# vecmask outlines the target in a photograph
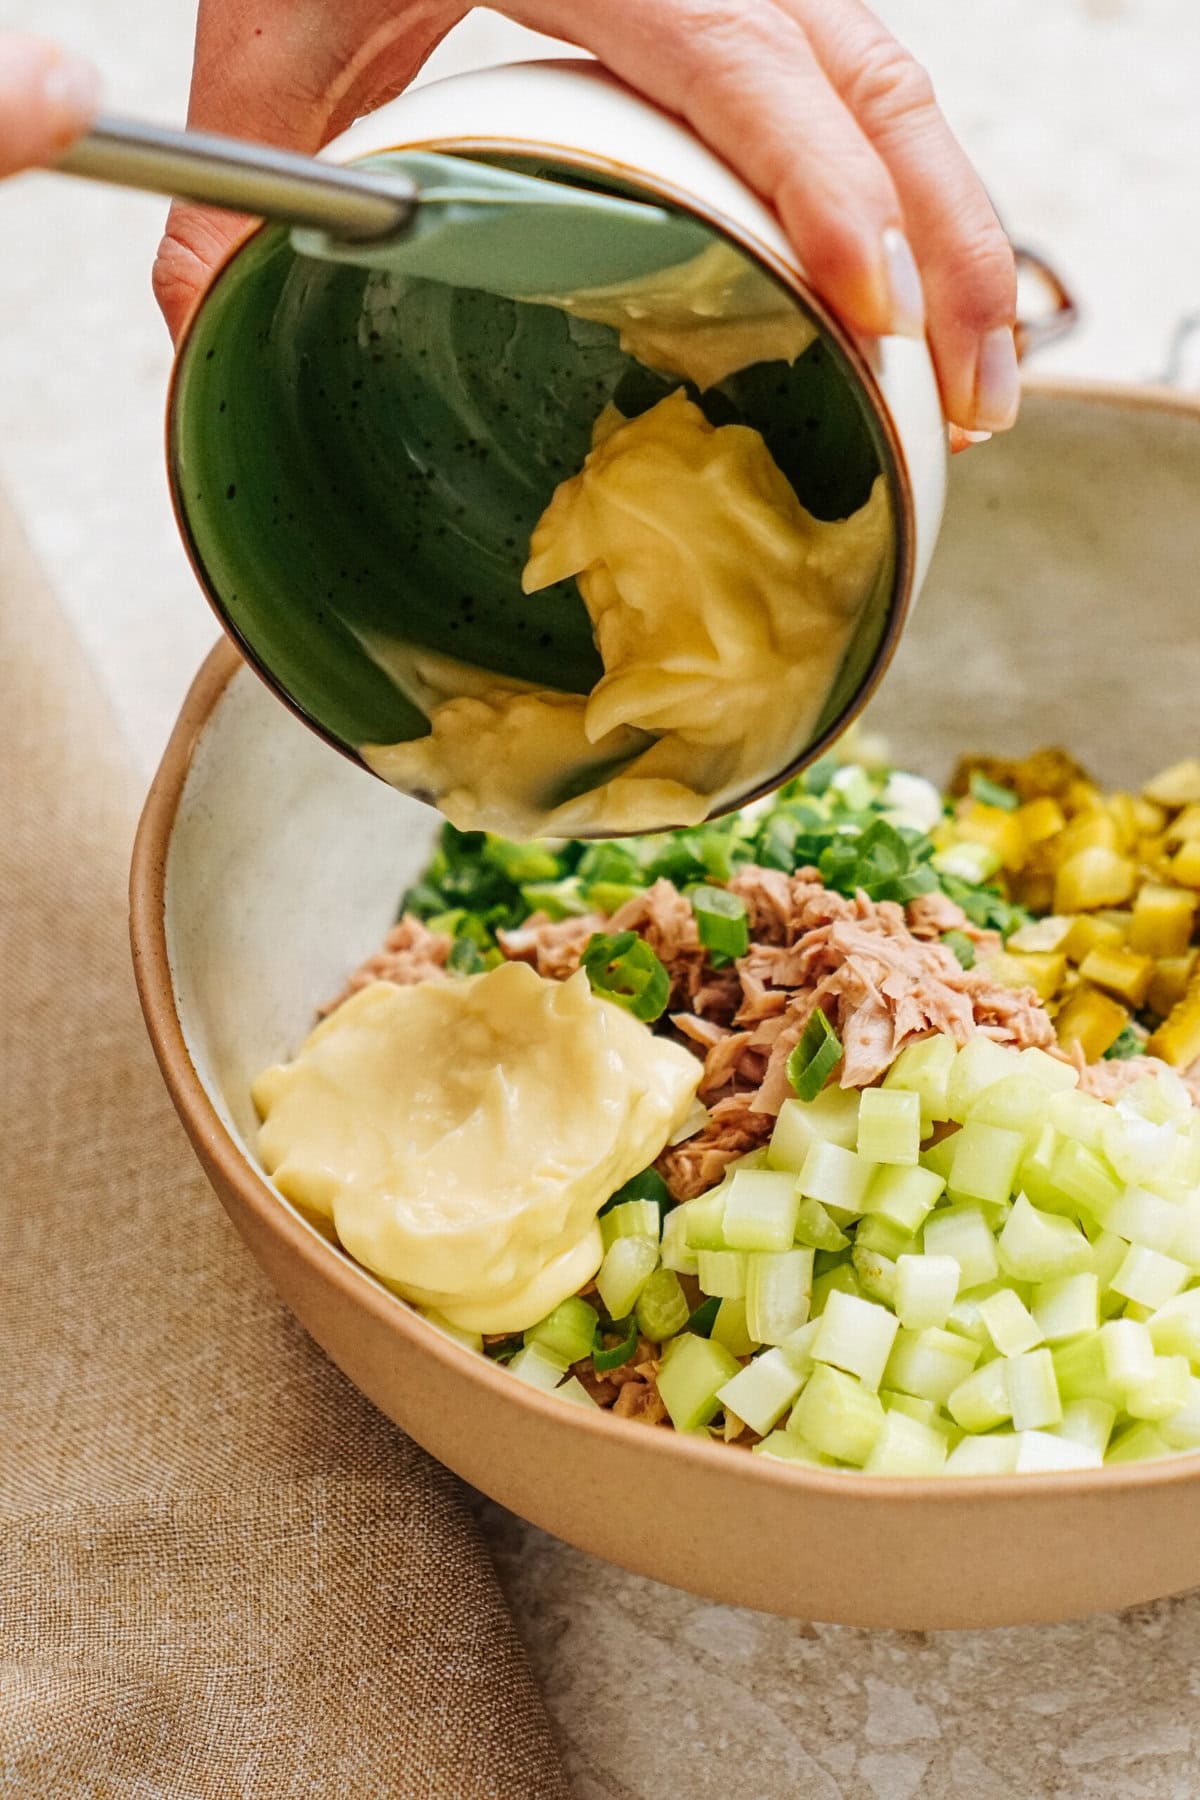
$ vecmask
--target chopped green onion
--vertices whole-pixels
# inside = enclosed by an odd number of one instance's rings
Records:
[[[745,954],[749,946],[749,925],[746,906],[741,898],[725,889],[702,885],[692,890],[690,898],[701,944],[713,953],[731,961]]]
[[[720,1310],[725,1303],[719,1296],[705,1298],[692,1312],[687,1321],[685,1329],[705,1338],[710,1336]]]
[[[593,1351],[592,1359],[595,1369],[602,1373],[624,1365],[635,1355],[638,1344],[638,1329],[636,1321],[633,1317],[620,1320],[603,1322],[599,1325],[596,1342],[600,1346]],[[602,1338],[614,1336],[618,1342],[606,1347],[602,1347]]]
[[[801,1101],[813,1102],[843,1055],[843,1047],[833,1027],[822,1009],[816,1008],[810,1017],[798,1042],[789,1055],[786,1067],[788,1080]]]
[[[583,916],[592,908],[577,878],[572,876],[557,881],[526,883],[521,886],[521,896],[529,913],[542,912],[551,920],[557,921],[570,916]]]
[[[1141,1055],[1145,1049],[1145,1036],[1130,1022],[1122,1030],[1116,1039],[1103,1054],[1105,1060],[1125,1060]]]
[[[970,792],[973,798],[982,804],[1008,811],[1016,811],[1020,804],[1019,794],[990,780],[977,770],[970,775]]]
[[[941,934],[941,943],[950,949],[963,969],[970,970],[976,965],[976,947],[974,941],[959,929],[951,929]]]
[[[659,1018],[667,1006],[670,994],[670,979],[666,969],[649,945],[632,930],[614,935],[593,934],[584,952],[582,963],[594,992],[625,1007],[638,1018],[649,1023]]]
[[[685,1327],[689,1318],[689,1306],[678,1277],[673,1271],[659,1268],[650,1275],[638,1298],[635,1311],[636,1323],[641,1334],[653,1342],[661,1344]]]

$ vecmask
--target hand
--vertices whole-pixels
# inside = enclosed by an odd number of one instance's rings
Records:
[[[94,115],[99,97],[99,79],[89,64],[41,39],[0,31],[0,177],[55,160],[85,130]]]
[[[847,320],[865,333],[928,331],[948,420],[969,431],[1004,429],[1015,419],[1019,393],[1013,335],[1015,277],[1011,251],[978,178],[938,110],[928,77],[859,0],[489,0],[512,20],[588,48],[629,85],[682,118],[777,210],[816,287]],[[449,29],[472,8],[467,0],[201,0],[190,116],[194,125],[313,152],[352,121],[404,88]],[[155,268],[155,291],[175,336],[240,225],[195,207],[176,207]]]

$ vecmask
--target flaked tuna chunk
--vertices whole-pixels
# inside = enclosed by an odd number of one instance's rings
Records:
[[[1159,1058],[1147,1055],[1137,1055],[1124,1059],[1102,1060],[1093,1064],[1086,1063],[1079,1054],[1071,1059],[1080,1072],[1080,1090],[1102,1100],[1113,1103],[1143,1076],[1161,1076],[1169,1067]],[[1170,1070],[1181,1079],[1196,1105],[1200,1106],[1200,1064],[1195,1064],[1190,1070]]]
[[[502,953],[507,959],[527,962],[545,979],[566,980],[579,969],[585,949],[592,935],[608,928],[605,918],[595,913],[552,921],[541,913],[534,913],[521,927],[496,933]]]
[[[447,972],[445,967],[453,942],[451,935],[431,931],[412,915],[406,913],[387,935],[381,948],[356,969],[339,995],[320,1009],[319,1017],[327,1016],[355,993],[378,980],[400,986],[414,985],[427,980],[444,978]]]
[[[735,1094],[718,1102],[702,1132],[663,1153],[655,1165],[663,1176],[673,1197],[679,1201],[694,1198],[719,1182],[728,1163],[735,1158],[760,1147],[769,1137],[773,1122],[769,1116],[752,1112],[749,1104],[752,1094]]]
[[[666,968],[671,980],[671,1005],[690,1004],[706,980],[706,952],[700,941],[691,901],[666,879],[659,879],[649,888],[633,895],[613,914],[605,929],[614,934],[628,930],[636,931],[655,953]]]
[[[934,891],[908,902],[906,916],[908,927],[913,936],[921,939],[934,940],[949,930],[959,931],[974,943],[980,958],[1003,950],[1003,940],[999,932],[975,926],[959,905],[940,892]]]

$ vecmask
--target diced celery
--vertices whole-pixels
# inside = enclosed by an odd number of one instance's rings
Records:
[[[813,1361],[830,1364],[858,1377],[870,1389],[877,1390],[898,1330],[898,1321],[884,1307],[845,1293],[835,1292],[830,1295],[812,1346]]]
[[[794,1234],[795,1242],[817,1250],[832,1251],[843,1249],[849,1245],[849,1238],[836,1224],[819,1201],[803,1197],[799,1202]]]
[[[676,1273],[659,1267],[650,1275],[638,1298],[635,1310],[636,1321],[640,1334],[659,1345],[681,1330],[687,1323],[691,1310]]]
[[[1023,1195],[1017,1198],[997,1240],[1000,1264],[1005,1273],[1018,1280],[1041,1282],[1086,1270],[1091,1264],[1091,1248],[1085,1235],[1068,1219],[1037,1210]]]
[[[684,1215],[684,1229],[687,1246],[694,1250],[719,1250],[726,1247],[723,1232],[723,1218],[728,1185],[711,1190],[685,1203],[677,1210]]]
[[[802,1377],[807,1379],[815,1365],[812,1355],[812,1347],[820,1327],[819,1319],[810,1319],[783,1342],[778,1348]]]
[[[881,1390],[880,1397],[887,1411],[898,1411],[927,1425],[934,1425],[942,1416],[939,1407],[932,1401],[890,1390]]]
[[[1100,1398],[1081,1398],[1070,1401],[1063,1405],[1061,1422],[1057,1428],[1059,1435],[1070,1438],[1102,1457],[1107,1447],[1117,1415],[1116,1408]]]
[[[1099,1283],[1095,1272],[1085,1271],[1035,1285],[1031,1301],[1032,1314],[1041,1338],[1051,1345],[1094,1331],[1099,1327]]]
[[[767,1349],[724,1383],[717,1394],[721,1404],[747,1423],[755,1431],[762,1435],[770,1430],[794,1402],[804,1383],[804,1379],[779,1349]]]
[[[764,1345],[779,1345],[808,1320],[813,1278],[813,1250],[801,1247],[778,1252],[750,1253],[747,1270],[746,1305],[747,1328],[752,1338]]]
[[[597,1402],[576,1376],[572,1375],[564,1382],[552,1390],[556,1398],[585,1407],[597,1407]]]
[[[1109,1230],[1132,1243],[1167,1254],[1172,1252],[1179,1229],[1180,1210],[1177,1204],[1145,1188],[1129,1187],[1120,1197],[1111,1209],[1105,1222]]]
[[[1102,1458],[1099,1452],[1070,1438],[1054,1432],[1035,1429],[1017,1431],[1018,1450],[1013,1472],[1020,1474],[1052,1472],[1102,1467]]]
[[[1173,1448],[1184,1449],[1200,1449],[1200,1379],[1191,1374],[1188,1384],[1187,1397],[1183,1405],[1174,1413],[1160,1422],[1158,1428],[1167,1444]]]
[[[1090,1095],[1074,1090],[1064,1090],[1052,1096],[1049,1112],[1049,1120],[1063,1137],[1073,1140],[1093,1149],[1102,1149],[1104,1126],[1110,1110],[1103,1102]]]
[[[936,852],[931,860],[934,868],[940,873],[952,876],[973,886],[987,882],[1001,867],[1000,854],[992,847],[982,843],[958,842]]]
[[[883,1375],[882,1385],[942,1404],[974,1368],[980,1356],[981,1346],[969,1339],[935,1328],[927,1328],[917,1331],[901,1328],[898,1332]]]
[[[748,1270],[747,1253],[738,1251],[710,1251],[702,1250],[698,1253],[699,1269],[697,1278],[701,1292],[709,1296],[725,1298],[745,1298]]]
[[[1050,1093],[1072,1089],[1078,1086],[1079,1072],[1073,1065],[1054,1056],[1039,1048],[1030,1046],[1019,1053],[1018,1064],[1020,1070],[1035,1079]]]
[[[970,1102],[967,1121],[991,1125],[1020,1133],[1027,1142],[1032,1142],[1045,1124],[1051,1097],[1050,1092],[1033,1077],[1019,1071],[1005,1077],[979,1092]]]
[[[918,1253],[920,1249],[920,1240],[918,1235],[895,1223],[882,1214],[866,1214],[857,1226],[854,1239],[855,1246],[873,1251],[894,1261],[901,1255]]]
[[[680,1205],[668,1212],[663,1223],[661,1246],[661,1263],[664,1268],[683,1274],[696,1275],[698,1271],[698,1252],[687,1243],[687,1229],[686,1206]]]
[[[838,1459],[862,1467],[884,1427],[885,1413],[877,1395],[852,1376],[828,1364],[818,1364],[796,1402],[789,1419],[789,1427],[819,1450]]]
[[[1144,1385],[1154,1374],[1155,1352],[1147,1326],[1128,1319],[1106,1321],[1098,1332],[1102,1352],[1104,1371],[1111,1386],[1123,1397],[1133,1388]]]
[[[1016,1171],[1025,1149],[1025,1141],[1020,1133],[968,1120],[957,1135],[948,1183],[949,1193],[954,1200],[978,1200],[995,1203],[1006,1201],[1012,1191]]]
[[[1179,1294],[1188,1278],[1188,1270],[1184,1264],[1138,1244],[1132,1244],[1110,1284],[1113,1291],[1152,1309],[1157,1309]]]
[[[1169,1252],[1179,1260],[1184,1262],[1194,1274],[1200,1270],[1200,1197],[1186,1200],[1179,1204],[1174,1235],[1169,1246]]]
[[[952,1256],[927,1253],[923,1255],[900,1255],[896,1264],[895,1305],[900,1324],[912,1329],[943,1326],[957,1295],[961,1272],[959,1262]]]
[[[1191,1362],[1200,1362],[1200,1288],[1192,1288],[1168,1301],[1155,1311],[1148,1322],[1148,1329],[1156,1352],[1163,1355],[1180,1354],[1187,1356]]]
[[[964,1292],[994,1279],[999,1271],[995,1241],[981,1212],[975,1207],[963,1204],[933,1212],[925,1222],[923,1237],[925,1253],[929,1256],[953,1258],[960,1270],[959,1286]]]
[[[1156,1356],[1152,1373],[1146,1381],[1132,1384],[1125,1388],[1125,1409],[1131,1417],[1159,1421],[1169,1418],[1187,1403],[1190,1393],[1191,1370],[1185,1356]]]
[[[624,1202],[600,1216],[599,1222],[603,1247],[606,1251],[619,1236],[642,1236],[651,1238],[657,1243],[660,1235],[661,1213],[656,1201],[645,1199]]]
[[[724,1239],[730,1250],[783,1251],[792,1244],[800,1200],[794,1175],[789,1172],[759,1170],[738,1172],[730,1183],[726,1196],[723,1226]]]
[[[863,1466],[867,1473],[885,1475],[935,1475],[941,1472],[947,1456],[947,1443],[944,1435],[934,1428],[898,1411],[889,1411],[885,1416],[882,1428]]]
[[[956,1056],[954,1040],[946,1034],[938,1034],[915,1041],[905,1048],[890,1068],[884,1080],[884,1088],[913,1091],[918,1094],[923,1123],[942,1123],[949,1118],[948,1081]]]
[[[1098,1330],[1095,1334],[1054,1347],[1052,1354],[1060,1397],[1064,1403],[1080,1399],[1118,1400],[1121,1394],[1109,1377],[1101,1334]]]
[[[1113,1442],[1104,1458],[1106,1466],[1157,1458],[1169,1454],[1171,1448],[1159,1430],[1148,1422],[1138,1422],[1125,1429]]]
[[[1018,1168],[1015,1185],[1018,1190],[1025,1193],[1034,1205],[1046,1211],[1067,1212],[1071,1207],[1060,1194],[1053,1181],[1053,1168],[1054,1158],[1062,1140],[1053,1126],[1046,1123],[1024,1155]]]
[[[958,1134],[957,1127],[941,1139],[922,1150],[918,1166],[940,1177],[944,1185],[948,1179],[952,1165]]]
[[[948,1313],[945,1322],[946,1330],[971,1340],[979,1346],[981,1354],[989,1346],[989,1336],[981,1311],[981,1296],[987,1293],[995,1284],[987,1284],[987,1288],[979,1290],[976,1294],[957,1296]]]
[[[598,1317],[596,1310],[584,1300],[576,1296],[564,1301],[542,1320],[524,1332],[525,1346],[536,1343],[568,1364],[579,1361],[590,1354],[594,1344]]]
[[[1170,1174],[1179,1138],[1178,1128],[1174,1120],[1156,1122],[1135,1111],[1113,1106],[1103,1128],[1102,1141],[1107,1160],[1123,1182],[1149,1181],[1156,1176]]]
[[[1125,1240],[1107,1228],[1100,1232],[1091,1246],[1091,1270],[1097,1277],[1100,1299],[1101,1320],[1121,1312],[1125,1297],[1112,1294],[1109,1287],[1112,1277],[1123,1260],[1128,1248]]]
[[[1034,1348],[1042,1342],[1044,1334],[1039,1324],[1016,1292],[1010,1286],[1000,1289],[979,1302],[979,1311],[988,1334],[997,1351],[1003,1356],[1015,1355]]]
[[[983,1090],[1013,1073],[1017,1065],[1015,1052],[982,1034],[970,1038],[964,1047],[958,1051],[947,1081],[947,1101],[949,1116],[960,1123],[966,1120],[971,1103]]]
[[[894,1310],[896,1287],[896,1262],[883,1254],[856,1243],[851,1251],[851,1260],[865,1297]]]
[[[508,1363],[508,1372],[527,1384],[548,1392],[556,1388],[565,1375],[568,1365],[566,1359],[555,1355],[541,1344],[530,1344],[517,1352]]]
[[[835,1217],[841,1222],[862,1212],[864,1198],[874,1172],[874,1166],[852,1151],[830,1142],[818,1140],[811,1145],[799,1178],[800,1192],[805,1196],[819,1201],[832,1211],[836,1208]]]
[[[605,1255],[596,1277],[596,1287],[602,1303],[611,1318],[624,1318],[632,1313],[643,1287],[658,1263],[658,1242],[643,1236],[616,1238]]]
[[[1101,1223],[1107,1222],[1109,1214],[1123,1194],[1123,1184],[1102,1154],[1068,1137],[1060,1142],[1053,1158],[1051,1177],[1053,1187],[1077,1209],[1082,1210]]]
[[[800,1437],[782,1429],[776,1429],[751,1447],[754,1453],[806,1466],[821,1467],[838,1467],[836,1459],[824,1455],[808,1444]]]
[[[748,1329],[746,1300],[742,1298],[722,1298],[709,1335],[712,1340],[719,1343],[733,1355],[740,1358],[751,1354],[758,1346],[758,1341],[753,1338]]]
[[[684,1430],[707,1424],[720,1407],[719,1390],[737,1372],[739,1365],[736,1358],[720,1344],[692,1333],[684,1333],[675,1341],[677,1346],[660,1370],[657,1382],[660,1397],[675,1427]]]
[[[1039,1348],[1004,1359],[1004,1364],[1013,1424],[1018,1432],[1049,1427],[1058,1424],[1063,1414],[1051,1352],[1048,1348]]]
[[[983,1436],[966,1436],[950,1451],[945,1467],[945,1474],[956,1476],[989,1476],[1015,1472],[1020,1445],[1017,1435],[1011,1432],[997,1432]]]
[[[858,1155],[875,1164],[916,1166],[920,1149],[921,1131],[921,1108],[918,1094],[908,1089],[866,1088],[861,1094],[858,1122],[857,1147]]]
[[[827,1087],[810,1103],[789,1097],[781,1106],[768,1148],[768,1163],[771,1168],[800,1172],[814,1141],[830,1142],[850,1151],[856,1143],[859,1097],[858,1090]]]
[[[1006,1376],[1006,1365],[1003,1358],[997,1358],[975,1369],[947,1397],[946,1406],[953,1419],[965,1430],[974,1433],[985,1432],[1011,1419],[1012,1411]]]
[[[922,1167],[881,1166],[872,1178],[864,1199],[866,1222],[876,1217],[885,1220],[904,1232],[913,1233],[917,1232],[941,1195],[945,1185],[944,1177]]]
[[[821,1317],[830,1294],[836,1291],[862,1296],[863,1291],[854,1267],[849,1261],[844,1261],[814,1277],[810,1309],[810,1318]]]

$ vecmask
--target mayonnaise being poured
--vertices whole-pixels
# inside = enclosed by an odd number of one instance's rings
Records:
[[[294,1060],[263,1072],[252,1093],[262,1121],[257,1147],[264,1167],[286,1198],[331,1221],[345,1250],[400,1293],[468,1331],[503,1332],[531,1326],[588,1281],[602,1261],[598,1210],[619,1186],[654,1160],[690,1110],[702,1066],[687,1050],[660,1037],[618,1005],[593,995],[584,972],[562,983],[544,980],[525,964],[509,962],[484,975],[399,987],[380,982],[358,992],[315,1028]]]
[[[862,509],[844,521],[818,521],[801,504],[757,431],[744,425],[713,426],[681,389],[631,421],[608,407],[597,422],[593,449],[580,473],[560,484],[534,531],[523,583],[529,593],[574,575],[590,617],[605,674],[587,697],[552,693],[413,651],[414,694],[430,715],[431,735],[391,746],[363,745],[364,760],[385,779],[411,792],[426,793],[460,829],[486,829],[512,836],[623,833],[698,822],[756,785],[765,770],[782,770],[810,738],[889,550],[890,505],[882,476]]]

